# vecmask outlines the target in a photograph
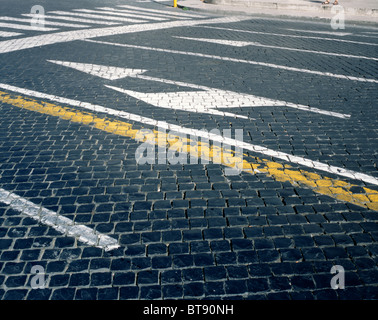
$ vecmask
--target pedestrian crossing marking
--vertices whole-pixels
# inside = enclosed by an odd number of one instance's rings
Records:
[[[66,23],[60,22],[53,22],[44,20],[44,25],[48,25],[65,27],[82,28],[86,27],[90,27],[89,25],[75,24]],[[24,18],[19,18],[4,16],[2,16],[1,18],[0,16],[0,20],[5,21],[12,21],[29,23],[29,25],[32,21],[32,19]],[[33,16],[32,13],[31,16]]]
[[[49,28],[41,26],[42,27],[27,25],[23,25],[11,23],[6,23],[0,22],[0,28],[4,28],[17,29],[24,30],[41,31],[45,32],[50,31],[54,31],[59,29],[56,28]]]
[[[12,32],[0,31],[0,37],[12,37],[16,36],[23,35],[23,33]]]
[[[126,13],[134,13],[142,14],[142,12],[137,12],[134,10],[122,9],[118,8],[102,7],[98,7],[95,9],[101,10],[113,12]],[[150,16],[167,18],[167,14],[161,13],[143,12],[143,16],[148,17]],[[173,17],[176,19],[186,19],[185,17],[177,16]]]
[[[129,17],[133,17],[140,18],[144,20],[148,20],[163,21],[168,19],[166,18],[156,17],[148,16],[148,17],[144,15],[143,16],[135,14],[136,13],[127,13],[111,12],[103,10],[97,10],[79,9],[75,9],[72,11],[79,12],[89,13],[98,14],[105,14],[111,16]]]
[[[121,24],[121,22],[117,22],[103,21],[90,19],[74,18],[76,17],[65,16],[61,15],[57,16],[47,14],[44,16],[46,21],[46,19],[62,20],[66,21],[79,22],[93,24],[103,25],[107,25],[111,26],[113,25],[117,25]],[[22,14],[22,16],[33,17],[33,14]]]
[[[52,11],[48,12],[51,14],[64,15],[74,16],[86,18],[91,18],[107,20],[115,21],[130,22],[135,23],[139,23],[146,22],[145,20],[128,18],[116,17],[110,17],[101,15],[82,13],[73,12],[59,11]]]
[[[100,25],[109,26],[135,24],[139,24],[173,20],[191,20],[193,16],[202,18],[202,16],[177,12],[158,10],[129,6],[128,8],[112,7],[97,7],[93,9],[81,8],[63,11],[62,10],[50,11],[43,15],[43,23],[35,25],[31,24],[36,15],[33,12],[20,14],[21,17],[0,16],[0,28],[6,30],[0,30],[0,38],[10,38],[24,35],[25,33],[7,31],[10,29],[41,32],[53,32],[65,28],[74,28],[78,29],[89,28],[96,28]]]
[[[191,17],[196,18],[200,17],[204,17],[202,15],[196,14],[185,13],[173,11],[165,11],[154,9],[144,8],[127,5],[119,5],[116,7],[131,9],[136,11],[149,12],[158,13],[162,14],[166,16],[172,16]]]

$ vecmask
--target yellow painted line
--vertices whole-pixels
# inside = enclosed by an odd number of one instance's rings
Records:
[[[83,112],[75,109],[62,106],[21,96],[11,95],[5,92],[0,91],[0,102],[5,103],[20,108],[44,114],[58,117],[65,120],[91,126],[102,131],[130,138],[142,142],[148,141],[161,147],[173,148],[178,151],[186,152],[195,157],[212,161],[233,168],[237,168],[241,170],[252,174],[259,173],[264,173],[278,181],[283,182],[290,182],[293,186],[306,187],[311,189],[320,194],[326,195],[341,201],[351,203],[371,210],[378,211],[378,191],[346,182],[341,180],[322,176],[318,174],[304,170],[298,169],[293,169],[289,164],[283,164],[266,159],[255,157],[251,161],[251,156],[244,154],[238,154],[231,150],[227,150],[211,144],[182,137],[170,133],[168,134],[153,130],[150,136],[143,135],[139,129],[135,129],[132,124],[104,117],[102,118],[89,112]],[[357,187],[362,193],[351,192],[352,187]]]

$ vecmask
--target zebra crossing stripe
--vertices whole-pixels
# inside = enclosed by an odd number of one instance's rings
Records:
[[[40,31],[46,32],[49,31],[54,31],[59,29],[57,28],[50,28],[34,26],[28,25],[23,25],[11,23],[4,23],[0,22],[0,27],[4,28],[17,29],[23,30]]]
[[[0,31],[0,37],[10,37],[22,35],[24,33],[10,32]]]
[[[103,21],[88,19],[84,19],[66,16],[64,16],[44,15],[45,19],[51,19],[68,21],[84,23],[96,24],[105,25],[117,25],[121,23],[121,22],[116,23],[116,22]],[[22,16],[31,17],[35,16],[32,14],[22,14]]]
[[[136,19],[127,18],[115,17],[106,17],[102,15],[91,14],[83,13],[60,11],[53,11],[48,13],[53,14],[75,16],[86,18],[90,18],[107,20],[116,21],[128,22],[135,23],[139,23],[146,22],[146,20]]]
[[[201,15],[194,14],[184,13],[169,11],[165,11],[153,9],[151,9],[136,7],[128,5],[118,5],[117,7],[125,8],[130,9],[137,11],[144,11],[148,12],[159,13],[165,16],[176,16],[187,17],[191,17],[195,18],[202,17]]]
[[[82,40],[104,36],[126,34],[138,32],[144,32],[154,30],[159,30],[177,27],[188,27],[203,24],[211,24],[239,22],[248,19],[245,17],[223,17],[219,18],[214,18],[202,20],[195,20],[173,21],[153,23],[149,23],[117,26],[104,28],[105,27],[100,27],[92,29],[83,29],[70,31],[58,32],[51,34],[26,37],[19,39],[13,39],[2,41],[0,43],[0,54],[33,48],[52,44],[68,42],[78,40]]]
[[[132,10],[122,9],[118,9],[107,7],[98,7],[95,9],[101,10],[114,12],[125,13],[136,13],[136,11]],[[157,13],[147,12],[143,12],[143,14],[145,16],[149,16],[162,17],[166,18],[167,16],[167,14],[161,13],[162,14]],[[185,17],[177,16],[173,17],[176,19],[186,19]],[[142,13],[142,12],[138,12],[138,13]]]
[[[142,18],[140,19],[149,20],[162,21],[167,20],[167,18],[155,17],[147,17],[145,16],[137,15],[134,13],[125,13],[113,12],[97,10],[79,9],[74,9],[75,12],[93,13],[96,14],[103,14],[112,16],[131,17]]]
[[[89,25],[75,24],[66,23],[56,22],[46,21],[45,19],[44,24],[47,25],[57,26],[66,27],[74,27],[79,28],[90,27]],[[19,18],[11,17],[3,16],[5,17],[0,17],[0,20],[7,21],[15,21],[20,22],[31,23],[31,19],[25,18]]]

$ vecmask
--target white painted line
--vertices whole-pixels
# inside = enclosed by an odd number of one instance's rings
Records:
[[[0,27],[3,28],[18,29],[22,30],[39,31],[47,32],[48,31],[52,31],[59,30],[56,28],[50,28],[42,27],[27,25],[23,25],[11,23],[4,23],[0,22]]]
[[[197,112],[248,119],[246,116],[215,110],[219,108],[235,108],[252,107],[275,106],[284,106],[297,109],[346,119],[350,118],[350,115],[343,114],[297,104],[246,94],[225,90],[216,89],[209,87],[188,83],[141,75],[148,70],[124,68],[102,65],[89,64],[65,61],[47,60],[52,63],[75,69],[83,72],[109,80],[115,80],[127,77],[131,77],[150,81],[154,81],[201,90],[202,91],[191,91],[164,93],[143,93],[110,86],[106,86],[112,89],[132,96],[137,99],[142,100],[157,107]]]
[[[378,44],[374,43],[355,41],[342,39],[334,38],[319,37],[309,36],[293,35],[264,32],[253,31],[228,28],[220,27],[207,26],[203,26],[203,28],[205,28],[223,30],[238,32],[254,34],[273,35],[271,36],[287,37],[296,38],[311,39],[322,40],[339,42],[350,43],[365,45],[378,46]]]
[[[160,127],[167,130],[194,136],[208,138],[214,141],[221,142],[227,145],[241,147],[247,150],[300,165],[314,169],[362,181],[371,184],[378,185],[378,178],[362,173],[330,165],[278,151],[273,150],[265,147],[247,143],[233,139],[195,129],[180,126],[134,114],[97,105],[43,93],[0,83],[0,88],[33,97],[45,99],[97,112],[105,113],[129,120],[156,127]]]
[[[344,36],[353,35],[353,33],[344,32],[340,32],[324,31],[315,31],[311,30],[295,29],[286,28],[286,30],[291,31],[306,33],[324,34],[328,35],[339,36]]]
[[[116,23],[116,22],[103,21],[88,19],[82,19],[73,17],[65,16],[60,16],[48,15],[44,15],[45,19],[61,20],[65,21],[69,21],[83,23],[95,24],[104,25],[118,25],[122,23],[120,22]],[[22,16],[31,17],[35,16],[32,14],[22,14]]]
[[[268,63],[250,60],[239,59],[221,56],[212,55],[192,52],[157,48],[142,46],[125,44],[93,40],[86,40],[85,41],[102,44],[111,45],[122,47],[134,48],[138,49],[177,54],[193,56],[204,58],[214,59],[233,62],[249,64],[290,71],[297,72],[312,74],[320,76],[330,77],[339,79],[356,81],[365,82],[378,83],[378,79],[374,79],[359,77],[345,75],[335,74],[328,72],[324,72],[306,69],[300,68],[290,67]]]
[[[116,7],[119,7],[129,9],[136,11],[141,11],[148,12],[157,13],[161,14],[165,16],[172,16],[191,17],[196,18],[204,16],[197,14],[193,14],[181,12],[165,11],[154,9],[150,9],[138,7],[127,5],[119,5]]]
[[[23,35],[23,33],[11,32],[0,31],[0,37],[12,37],[16,36]]]
[[[57,22],[54,22],[48,21],[45,19],[44,23],[45,25],[49,25],[65,27],[71,27],[80,28],[89,27],[89,25],[73,24]],[[29,23],[29,25],[32,21],[32,19],[23,18],[5,17],[0,17],[0,20],[7,21],[13,21]]]
[[[299,49],[287,47],[274,46],[270,45],[266,45],[256,42],[241,41],[227,40],[218,39],[200,38],[183,37],[177,36],[172,36],[175,38],[197,41],[207,42],[237,47],[252,46],[270,48],[284,50],[294,51],[298,52],[311,53],[323,55],[327,55],[340,57],[349,58],[364,59],[369,60],[378,61],[378,58],[362,56],[344,54],[328,52],[318,51],[313,50]]]
[[[124,34],[172,28],[177,27],[193,26],[202,24],[223,23],[229,23],[242,21],[248,19],[245,17],[223,17],[219,18],[214,18],[203,20],[194,20],[172,21],[167,22],[151,23],[116,26],[114,27],[87,29],[59,32],[52,34],[27,37],[2,41],[0,43],[0,54],[38,47],[59,43],[69,42],[77,40],[81,40],[104,36]]]
[[[95,246],[108,251],[116,249],[119,247],[117,240],[111,237],[101,234],[86,226],[74,223],[72,220],[57,213],[42,207],[15,194],[0,188],[0,202],[4,203],[14,210],[26,215],[41,223],[53,228],[64,235],[74,237],[78,240],[90,246]]]
[[[48,13],[52,14],[70,16],[99,19],[103,20],[118,21],[134,23],[141,23],[146,22],[146,20],[117,17],[111,17],[102,15],[90,14],[73,12],[65,11],[52,11]]]
[[[166,18],[156,17],[152,17],[148,16],[135,14],[135,12],[133,13],[122,13],[109,11],[101,10],[97,10],[79,9],[74,9],[73,11],[79,12],[90,13],[99,14],[103,14],[113,16],[130,17],[134,17],[143,20],[149,20],[162,21],[169,20]]]
[[[103,10],[109,12],[129,13],[134,13],[142,14],[147,17],[149,16],[158,17],[162,17],[166,20],[167,16],[166,14],[160,14],[148,12],[137,12],[134,10],[121,9],[117,9],[109,7],[96,7],[96,9],[101,10]],[[187,19],[184,17],[176,16],[173,18],[178,19]]]
[[[224,45],[236,47],[242,47],[254,45],[258,45],[260,43],[254,42],[246,41],[242,41],[228,40],[222,39],[202,38],[198,38],[179,36],[173,36],[171,37],[181,39],[195,41],[206,42]]]

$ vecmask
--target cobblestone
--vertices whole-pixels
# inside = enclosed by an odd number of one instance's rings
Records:
[[[348,194],[361,194],[367,188],[377,191],[376,185],[311,168],[265,155],[265,162],[285,166],[285,171],[298,172],[297,181],[282,181],[278,175],[264,173],[262,161],[256,168],[261,172],[227,175],[222,164],[137,164],[134,154],[142,142],[108,131],[98,129],[94,122],[85,124],[15,106],[6,100],[0,100],[0,187],[103,235],[111,236],[120,247],[107,251],[48,226],[0,201],[0,300],[11,300],[220,299],[377,299],[378,214],[373,210],[323,193],[316,189],[301,184],[302,173],[318,175],[323,183],[326,177],[353,184]],[[295,27],[315,33],[329,31],[329,26],[289,20],[249,20],[206,24],[200,28],[180,25],[174,17],[166,15],[176,28],[164,28],[164,42],[159,29],[123,34],[105,35],[101,40],[137,46],[133,48],[78,41],[23,50],[23,55],[12,52],[7,53],[7,62],[0,66],[2,82],[27,89],[104,106],[108,108],[194,129],[243,129],[243,142],[332,165],[377,177],[376,158],[376,83],[333,78],[318,74],[295,73],[286,68],[308,69],[370,79],[376,77],[377,69],[371,61],[322,57],[314,53],[302,53],[276,48],[238,47],[176,39],[176,35],[257,42],[262,45],[375,56],[374,42],[361,26],[350,26],[350,35],[343,37],[328,33],[336,42],[307,38],[301,33],[288,30]],[[283,106],[232,107],[233,112],[256,120],[174,109],[164,110],[105,87],[104,79],[45,61],[51,59],[111,65],[146,70],[145,76],[177,81],[174,86],[167,82],[149,81],[142,77],[118,79],[117,86],[147,93],[198,90],[182,86],[183,82],[246,94],[250,94],[352,115],[347,120]],[[248,66],[229,60],[216,60],[194,55],[180,55],[180,64],[176,60],[177,54],[137,48],[146,45],[164,50],[182,50],[237,59],[249,59],[282,67],[276,68],[259,65]],[[345,289],[333,290],[330,285],[333,265],[341,265],[345,271]],[[32,266],[44,267],[45,289],[31,288]],[[198,14],[184,23],[206,21],[217,17]],[[245,160],[254,163],[262,154],[245,150]],[[169,10],[156,3],[132,4],[159,10]],[[127,119],[134,130],[151,126]],[[109,128],[119,118],[115,114],[106,116]],[[79,2],[65,4],[69,11],[79,7]],[[365,45],[340,41],[368,41],[373,45]],[[105,119],[104,113],[92,109],[94,116]],[[238,32],[216,28],[236,29],[255,33]],[[92,9],[102,1],[95,0]],[[62,51],[69,44],[70,51]],[[75,113],[83,111],[80,106]]]

